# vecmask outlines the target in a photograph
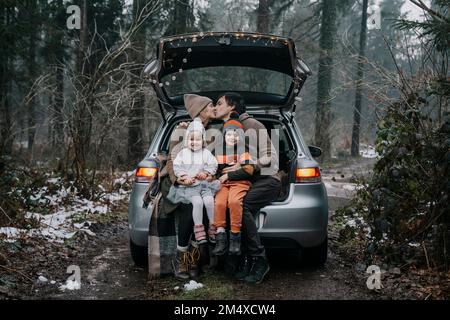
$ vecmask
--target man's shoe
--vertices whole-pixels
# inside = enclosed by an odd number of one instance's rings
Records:
[[[267,259],[264,257],[254,257],[254,262],[249,274],[244,280],[245,282],[253,284],[260,284],[264,279],[264,278],[269,271],[270,269]]]
[[[244,279],[248,276],[253,265],[253,258],[249,256],[245,255],[244,255],[239,266],[238,272],[235,275],[235,279],[239,281],[244,281]]]
[[[213,251],[212,250],[213,255],[220,256],[225,254],[228,246],[227,236],[225,232],[219,232],[216,236],[216,245]]]
[[[229,253],[232,255],[240,255],[241,253],[240,246],[241,248],[241,233],[234,233],[230,231],[230,240]]]
[[[177,256],[175,260],[172,260],[172,265],[175,277],[181,280],[185,280],[189,279],[189,257],[190,253],[187,251],[185,252],[177,250]]]

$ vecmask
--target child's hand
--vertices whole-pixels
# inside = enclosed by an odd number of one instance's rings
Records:
[[[182,185],[187,185],[185,186],[191,185],[193,184],[195,180],[185,175],[186,176],[183,176],[178,179],[178,183]]]
[[[196,178],[199,180],[206,180],[208,177],[208,173],[206,172],[201,172],[197,174]]]
[[[222,184],[226,182],[228,179],[228,174],[226,174],[222,175],[219,179],[219,180]]]
[[[241,167],[242,166],[238,163],[234,164],[233,166],[229,167],[228,167],[224,169],[223,170],[224,173],[227,173],[239,170]]]

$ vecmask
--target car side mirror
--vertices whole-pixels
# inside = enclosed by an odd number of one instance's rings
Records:
[[[308,146],[310,152],[313,157],[316,158],[320,157],[322,154],[322,150],[318,147],[312,146]]]

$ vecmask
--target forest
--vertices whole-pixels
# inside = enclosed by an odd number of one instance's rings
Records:
[[[126,220],[127,201],[137,165],[144,158],[162,119],[158,100],[143,69],[155,56],[160,37],[190,33],[225,32],[252,32],[290,38],[295,42],[297,54],[313,70],[297,98],[294,116],[307,144],[322,148],[319,165],[334,178],[341,176],[339,166],[349,166],[353,195],[346,203],[333,211],[331,221],[335,254],[357,262],[356,269],[376,264],[393,271],[392,288],[385,296],[419,299],[448,299],[450,295],[450,172],[450,80],[449,63],[450,35],[450,0],[83,0],[0,0],[0,298],[33,295],[35,288],[48,293],[37,277],[49,278],[42,270],[56,270],[65,277],[65,263],[79,253],[102,227],[91,227]],[[355,164],[369,162],[370,169],[360,176],[352,169]],[[231,82],[240,81],[240,77],[223,70],[223,78]],[[61,260],[60,266],[51,266],[45,255]],[[30,257],[28,249],[43,253],[40,259]],[[206,298],[228,297],[208,291]],[[251,83],[258,87],[261,80],[256,75]],[[161,298],[160,293],[148,294],[147,298]],[[155,291],[173,284],[163,282]],[[31,262],[27,267],[17,262]]]

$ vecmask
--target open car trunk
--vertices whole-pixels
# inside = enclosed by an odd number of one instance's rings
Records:
[[[183,101],[183,95],[187,93],[194,93],[210,97],[214,102],[220,93],[233,91],[241,94],[249,107],[256,106],[261,109],[281,109],[288,110],[292,108],[295,97],[299,92],[305,80],[311,73],[308,67],[297,55],[293,39],[269,35],[253,33],[235,32],[211,32],[207,33],[189,34],[162,38],[157,47],[157,57],[146,66],[145,72],[150,78],[161,104],[167,111],[176,111],[184,108]]]

